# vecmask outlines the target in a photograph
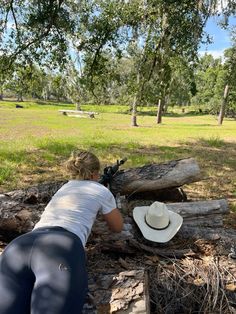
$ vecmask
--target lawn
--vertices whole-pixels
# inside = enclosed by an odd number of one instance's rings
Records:
[[[89,149],[100,157],[103,167],[127,156],[128,160],[124,167],[129,168],[155,162],[159,163],[169,160],[190,157],[196,158],[204,174],[205,180],[188,186],[185,189],[192,198],[202,199],[219,198],[228,198],[233,209],[235,208],[236,192],[236,120],[225,119],[222,126],[218,127],[216,117],[208,115],[193,115],[187,107],[184,114],[176,107],[168,114],[163,117],[162,125],[156,125],[155,108],[147,108],[139,112],[138,119],[139,127],[130,127],[131,116],[127,114],[128,108],[124,106],[82,106],[82,110],[99,112],[95,119],[70,117],[63,115],[57,111],[63,108],[74,109],[74,105],[51,103],[41,103],[25,102],[21,104],[25,107],[21,109],[15,109],[16,102],[0,102],[0,192],[26,187],[42,182],[63,179],[63,163],[73,149],[78,148]]]

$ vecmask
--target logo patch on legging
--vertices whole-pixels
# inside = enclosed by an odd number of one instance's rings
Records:
[[[62,263],[59,265],[59,270],[64,271],[69,271],[69,268],[65,265]]]

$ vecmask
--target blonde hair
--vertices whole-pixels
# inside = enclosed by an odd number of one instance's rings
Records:
[[[86,151],[82,151],[76,150],[71,153],[71,157],[68,160],[65,165],[66,169],[69,173],[72,179],[78,179],[83,180],[90,179],[92,174],[95,172],[100,170],[100,164],[99,160],[93,153]]]

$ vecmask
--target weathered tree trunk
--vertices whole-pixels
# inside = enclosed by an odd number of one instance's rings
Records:
[[[81,107],[79,101],[77,101],[75,102],[76,106],[76,110],[80,111],[81,109]]]
[[[118,172],[114,178],[111,183],[111,189],[114,194],[120,193],[122,195],[128,195],[141,192],[162,190],[164,189],[178,187],[182,186],[184,184],[195,182],[200,180],[201,176],[199,167],[196,161],[192,157],[187,159],[177,160],[166,163],[161,164],[157,164],[147,165],[142,167],[134,168],[123,171]]]
[[[220,112],[218,118],[218,125],[222,125],[225,114],[225,110],[226,108],[227,102],[229,91],[229,86],[227,83],[224,90],[224,93],[221,105]]]
[[[137,127],[138,126],[137,121],[137,101],[136,96],[137,98],[136,94],[134,97],[135,97],[133,101],[132,110],[131,122],[131,126]]]
[[[137,113],[138,97],[138,92],[136,92],[136,93],[133,100],[132,109],[131,124],[131,126],[135,126],[136,128],[138,126],[137,121]],[[139,85],[139,72],[137,75],[137,85]]]
[[[158,244],[145,240],[132,218],[128,217],[125,218],[124,228],[122,232],[118,234],[111,233],[107,227],[105,222],[97,218],[87,245],[91,243],[97,245],[96,249],[105,252],[113,252],[125,254],[136,254],[137,250],[144,251],[157,255],[171,257],[181,258],[188,254],[192,256],[196,254],[193,250],[191,244],[200,239],[207,241],[213,241],[216,245],[216,250],[217,254],[226,255],[230,252],[230,247],[236,242],[236,234],[234,229],[224,228],[223,223],[223,218],[225,214],[229,213],[229,208],[226,200],[222,199],[218,200],[201,201],[182,203],[171,203],[167,204],[168,208],[173,211],[180,213],[183,217],[183,225],[174,238],[166,244]],[[132,208],[127,210],[131,216],[134,206],[143,206],[142,202],[136,202],[129,204]],[[190,244],[185,245],[186,241]]]
[[[166,96],[164,101],[164,105],[163,109],[164,113],[167,113],[168,112],[169,102],[170,101],[168,96]]]
[[[158,100],[157,116],[157,124],[161,124],[162,120],[163,104],[163,102],[161,98]]]
[[[19,102],[23,102],[23,95],[21,93],[17,95],[17,101]]]
[[[3,90],[0,86],[0,101],[4,100],[3,99]]]
[[[223,226],[223,215],[229,213],[229,209],[228,205],[227,200],[223,199],[218,200],[198,201],[191,202],[171,203],[166,203],[168,209],[181,215],[184,219],[183,226],[187,228],[198,227],[210,227],[214,228]],[[110,234],[109,230],[106,227],[106,223],[99,220],[95,223],[93,230],[97,235],[102,234],[106,237],[109,233],[108,237],[119,238],[123,237],[130,236],[129,232],[133,227],[128,225],[131,224],[132,226],[132,220],[128,217],[126,221],[128,223],[123,230],[126,232],[119,234]],[[132,201],[127,204],[123,203],[122,210],[132,216],[132,212],[134,207],[150,206],[153,201]],[[107,230],[105,234],[103,230]]]
[[[137,249],[149,251],[165,256],[180,257],[188,253],[189,249],[181,246],[173,248],[170,247],[172,242],[168,243],[167,247],[155,247],[155,251],[150,243],[148,246],[131,217],[133,208],[137,206],[149,206],[153,201],[158,200],[156,197],[156,191],[164,191],[169,188],[179,187],[186,183],[190,183],[200,179],[200,171],[198,166],[194,159],[188,158],[189,159],[176,160],[161,164],[155,164],[123,171],[119,171],[114,178],[111,187],[115,194],[120,193],[121,206],[125,219],[125,225],[124,230],[118,234],[111,233],[106,227],[106,223],[97,218],[87,245],[96,244],[98,249],[104,251],[113,251],[121,253],[135,254]],[[10,239],[20,234],[30,231],[39,219],[43,210],[48,202],[55,193],[65,182],[54,182],[23,190],[14,191],[0,195],[0,236],[4,239]],[[229,212],[228,205],[226,200],[212,200],[207,201],[172,203],[167,204],[170,210],[177,212],[183,216],[184,222],[178,234],[174,239],[181,239],[181,244],[183,239],[200,238],[212,240],[223,239],[229,245],[232,241],[236,241],[235,231],[231,233],[231,230],[222,228],[223,224],[223,215]],[[154,191],[154,198],[147,200],[131,198],[140,191],[140,195]]]

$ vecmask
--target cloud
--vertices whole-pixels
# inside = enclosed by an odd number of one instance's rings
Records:
[[[220,58],[220,56],[223,60],[224,54],[224,49],[220,49],[222,50],[202,50],[197,53],[201,56],[202,56],[206,54],[210,54],[211,55],[216,59],[216,58]]]

